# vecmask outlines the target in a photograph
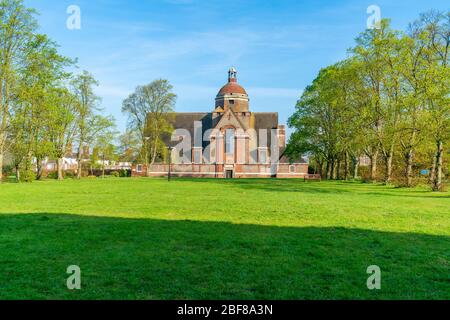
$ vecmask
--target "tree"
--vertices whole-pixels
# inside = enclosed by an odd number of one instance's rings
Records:
[[[177,96],[172,91],[173,88],[167,80],[158,79],[147,85],[137,87],[134,93],[124,100],[122,108],[122,112],[128,115],[128,130],[136,132],[139,137],[141,145],[141,154],[148,171],[149,164],[153,164],[156,160],[158,156],[164,153],[164,146],[162,139],[164,135],[173,131],[171,121],[175,115],[173,113]]]
[[[62,169],[63,159],[67,152],[71,152],[72,145],[77,127],[77,123],[75,118],[77,103],[76,98],[67,88],[61,88],[57,89],[52,89],[46,114],[48,121],[46,127],[52,148],[51,155],[57,160],[57,174],[58,180],[64,180]]]
[[[349,101],[349,97],[352,93],[349,85],[350,81],[355,75],[352,61],[345,61],[321,70],[318,76],[306,90],[297,104],[295,113],[289,120],[289,125],[296,129],[287,147],[287,153],[292,157],[307,153],[318,164],[320,172],[327,178],[332,179],[341,178],[340,167],[341,159],[345,164],[344,176],[347,180],[349,173],[349,159],[354,147],[351,142],[352,137],[356,134],[351,125],[355,125],[353,119],[356,113]],[[324,161],[326,165],[325,174],[322,172]]]
[[[91,74],[84,70],[81,74],[74,78],[72,82],[73,90],[78,100],[77,107],[77,122],[78,126],[77,131],[78,144],[77,159],[77,178],[80,179],[82,174],[82,169],[83,151],[87,141],[88,132],[89,128],[88,123],[90,119],[94,116],[94,113],[98,106],[99,97],[96,96],[94,92],[94,86],[98,86],[98,83]]]
[[[4,154],[7,147],[7,139],[10,123],[11,105],[15,97],[13,90],[17,75],[17,66],[21,64],[23,53],[29,41],[37,27],[36,21],[34,17],[35,11],[24,6],[22,0],[1,0],[0,3],[0,94],[0,182],[2,175]]]
[[[11,157],[11,161],[15,171],[16,178],[16,182],[20,182],[22,179],[21,174],[21,170],[23,162],[29,152],[28,145],[21,141],[27,141],[28,135],[26,124],[23,118],[23,114],[17,114],[10,122],[9,130],[8,131],[9,153]]]
[[[390,28],[389,21],[385,19],[381,23],[381,28],[366,30],[357,39],[357,45],[352,51],[356,60],[361,61],[360,77],[364,83],[363,89],[370,98],[362,113],[365,119],[366,137],[365,153],[371,160],[371,179],[376,180],[377,163],[380,151],[385,164],[385,183],[390,183],[392,174],[392,162],[399,135],[399,118],[401,102],[401,86],[398,67],[401,62],[398,52],[400,47],[399,38],[399,33]]]
[[[106,161],[115,161],[117,158],[116,150],[116,146],[112,143],[115,139],[118,133],[112,130],[108,130],[97,137],[95,145],[95,149],[98,156],[98,160],[101,162],[102,176],[103,178],[105,175],[105,169]]]
[[[400,114],[400,143],[405,165],[404,175],[405,175],[406,186],[411,187],[413,176],[413,167],[417,149],[420,144],[426,139],[429,138],[426,134],[426,119],[425,106],[426,102],[423,96],[423,90],[427,80],[424,73],[423,55],[425,44],[424,40],[415,27],[411,26],[409,35],[402,38],[401,59],[402,63],[399,66],[399,71],[402,76],[404,96],[404,100],[403,107]]]
[[[423,54],[425,66],[424,70],[426,79],[423,90],[430,122],[430,131],[434,140],[436,150],[432,165],[433,177],[433,190],[442,192],[444,175],[443,171],[444,147],[450,140],[450,74],[449,61],[450,39],[450,11],[445,14],[432,11],[422,15],[420,19],[416,23],[416,29],[425,37],[426,41]]]
[[[64,71],[64,68],[72,63],[72,61],[58,54],[55,43],[48,39],[47,36],[38,34],[31,39],[25,48],[24,57],[18,73],[17,87],[15,88],[16,96],[16,100],[13,106],[13,112],[14,122],[21,121],[26,133],[22,135],[22,138],[14,141],[15,144],[22,144],[26,151],[23,162],[25,166],[24,170],[25,176],[25,180],[31,180],[34,175],[32,166],[33,156],[36,161],[37,173],[37,179],[42,174],[41,165],[44,158],[51,154],[51,142],[48,135],[48,126],[57,125],[49,115],[48,111],[54,102],[54,89],[60,87],[62,82],[70,75]],[[19,149],[16,145],[15,149]]]
[[[94,87],[99,84],[89,72],[83,71],[82,73],[74,78],[72,82],[73,91],[77,99],[76,120],[77,118],[77,138],[78,142],[77,161],[78,165],[77,172],[77,178],[80,179],[82,174],[83,150],[95,141],[97,134],[114,126],[114,119],[110,116],[103,117],[96,112],[101,111],[98,105],[100,100],[101,99],[94,94]]]
[[[139,145],[140,147],[139,138],[135,131],[126,130],[126,132],[119,136],[119,145],[118,149],[119,155],[119,160],[125,162],[132,162],[136,161],[139,155]]]
[[[388,20],[383,20],[380,29],[368,30],[360,34],[347,59],[321,70],[311,85],[307,87],[303,95],[297,104],[295,113],[289,120],[289,125],[295,128],[287,147],[287,152],[296,156],[306,153],[321,169],[326,162],[326,177],[348,179],[350,170],[350,158],[353,166],[353,176],[358,177],[358,160],[364,152],[371,159],[370,180],[377,181],[377,165],[382,162],[385,168],[383,182],[391,183],[397,165],[402,168],[406,186],[413,186],[414,169],[431,167],[431,179],[434,190],[442,190],[444,177],[445,147],[450,141],[450,73],[448,65],[450,42],[450,13],[430,12],[424,15],[410,27],[408,34],[390,29]],[[426,158],[432,148],[436,149],[432,160],[427,164]],[[399,154],[403,158],[399,161],[395,159]]]

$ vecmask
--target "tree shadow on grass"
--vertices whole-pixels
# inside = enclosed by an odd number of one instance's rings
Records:
[[[177,178],[178,181],[184,181],[204,183],[212,183],[239,187],[248,190],[253,190],[273,192],[294,192],[324,194],[346,194],[353,193],[359,195],[384,196],[421,198],[436,199],[449,199],[450,195],[446,195],[435,193],[430,190],[423,190],[389,187],[383,184],[371,184],[355,181],[305,181],[301,179],[235,179],[231,180],[217,179],[195,179]]]
[[[391,192],[393,193],[383,192],[368,192],[364,194],[383,197],[385,196],[392,197],[401,197],[412,198],[433,199],[450,199],[450,195],[444,195],[440,193],[436,193],[431,191],[417,191],[413,190],[415,191],[409,191],[406,193],[397,193]]]
[[[176,221],[114,218],[43,213],[31,214],[0,215],[0,299],[420,299],[450,299],[450,237],[407,233],[390,233],[356,229],[308,227],[304,228],[240,225],[218,222]],[[82,273],[82,291],[69,291],[66,287],[66,270],[69,265],[79,265]],[[382,290],[369,292],[366,285],[367,278],[366,268],[371,265],[379,265],[382,271]]]
[[[353,192],[350,188],[346,188],[344,184],[334,183],[322,183],[318,181],[305,181],[301,179],[232,179],[228,180],[222,179],[192,179],[178,178],[177,181],[185,181],[201,183],[215,184],[242,188],[248,190],[252,190],[276,192],[292,192],[315,193],[319,194],[328,193],[335,193],[333,194]]]

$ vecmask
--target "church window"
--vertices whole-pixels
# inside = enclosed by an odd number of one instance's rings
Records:
[[[267,155],[267,149],[265,148],[261,148],[260,151],[260,163],[262,164],[266,164],[268,162]]]
[[[234,105],[235,104],[235,100],[229,100],[229,104]]]
[[[235,145],[234,147],[235,140],[235,136],[234,129],[227,129],[225,135],[226,135],[225,137],[226,153],[228,154],[232,154],[234,153]]]
[[[142,165],[137,165],[136,171],[139,173],[142,172]]]

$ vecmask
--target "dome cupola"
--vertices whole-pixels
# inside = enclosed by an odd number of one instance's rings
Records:
[[[216,98],[216,108],[222,107],[225,111],[231,109],[235,112],[249,112],[249,98],[245,89],[237,83],[237,69],[233,67],[228,70],[228,83],[221,88]]]

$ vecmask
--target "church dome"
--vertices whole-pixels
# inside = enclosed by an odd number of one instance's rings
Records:
[[[236,69],[233,67],[229,69],[228,76],[228,83],[219,90],[218,96],[221,96],[234,94],[247,95],[247,93],[245,89],[237,83],[237,73]]]
[[[243,87],[238,84],[234,82],[230,82],[221,88],[218,94],[218,95],[237,94],[242,94],[247,95],[247,93]]]
[[[228,76],[228,83],[222,87],[217,95],[216,100],[216,109],[220,108],[226,111],[229,109],[233,110],[235,112],[248,112],[249,108],[249,98],[247,93],[245,89],[237,83],[237,72],[234,67],[229,69]]]

